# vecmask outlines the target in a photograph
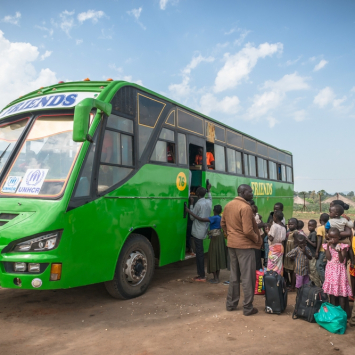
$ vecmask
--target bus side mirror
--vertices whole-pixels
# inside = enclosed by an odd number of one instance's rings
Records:
[[[92,108],[96,108],[100,110],[109,116],[112,110],[112,105],[99,100],[90,98],[86,98],[80,102],[76,105],[74,113],[73,137],[73,141],[78,142],[85,142],[87,139],[87,135],[89,131],[90,117],[90,113]]]

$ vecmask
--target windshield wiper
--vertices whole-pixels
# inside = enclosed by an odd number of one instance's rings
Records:
[[[0,164],[1,162],[1,161],[7,150],[11,144],[10,142],[9,144],[4,151],[0,156]]]

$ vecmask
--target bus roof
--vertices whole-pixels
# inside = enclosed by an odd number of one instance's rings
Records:
[[[137,84],[124,81],[79,81],[75,82],[61,82],[57,84],[40,88],[25,95],[21,96],[4,107],[0,113],[12,106],[26,100],[32,99],[51,94],[57,94],[71,92],[80,92],[85,93],[96,92],[100,94],[96,98],[109,103],[119,88],[129,85],[165,100],[169,102],[214,122],[229,129],[239,133],[258,142],[262,143],[268,146],[284,152],[292,156],[292,153],[286,150],[281,149],[267,143],[245,133],[237,129],[227,125],[199,112],[162,95]]]

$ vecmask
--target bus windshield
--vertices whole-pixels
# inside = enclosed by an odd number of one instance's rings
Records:
[[[73,114],[65,115],[45,115],[37,117],[32,127],[2,184],[1,193],[7,195],[11,194],[22,195],[34,195],[46,197],[54,197],[60,195],[63,191],[77,155],[81,147],[81,143],[77,143],[72,140],[73,121]]]
[[[28,116],[27,118],[23,118],[2,124],[0,124],[0,172],[1,172],[12,151],[24,129],[29,119]]]

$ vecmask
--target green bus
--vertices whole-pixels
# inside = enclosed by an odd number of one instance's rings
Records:
[[[212,185],[213,204],[225,205],[237,195],[237,186],[250,183],[261,215],[267,217],[275,202],[283,202],[285,218],[291,217],[293,202],[293,174],[291,153],[276,148],[136,84],[123,81],[85,81],[61,83],[34,91],[10,103],[0,113],[0,285],[5,288],[40,289],[60,289],[104,282],[107,290],[113,297],[127,299],[138,296],[146,291],[153,277],[154,268],[185,259],[186,251],[187,218],[184,218],[184,205],[199,186],[205,186],[207,181]],[[214,156],[214,165],[206,165],[207,152]],[[209,241],[205,240],[206,251]]]

